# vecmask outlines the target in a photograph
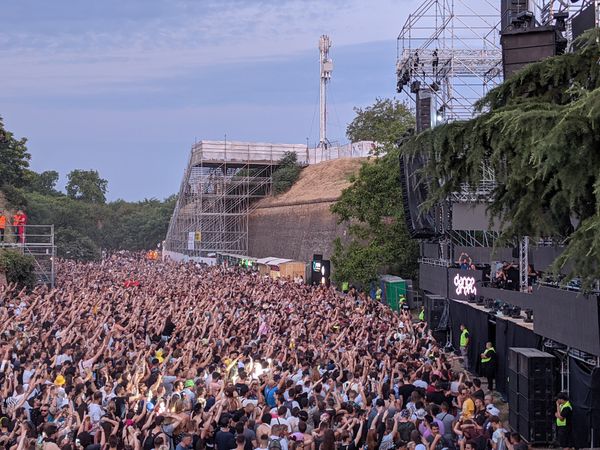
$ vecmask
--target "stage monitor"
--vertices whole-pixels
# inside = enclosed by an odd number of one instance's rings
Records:
[[[504,76],[505,80],[527,65],[556,55],[560,53],[561,45],[564,41],[561,36],[554,27],[535,27],[531,28],[519,29],[503,32],[501,38]]]

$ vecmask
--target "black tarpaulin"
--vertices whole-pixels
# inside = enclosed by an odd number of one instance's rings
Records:
[[[571,357],[570,356],[569,361],[570,376],[569,383],[570,389],[569,396],[573,409],[573,427],[575,442],[578,448],[600,448],[600,368],[592,368],[588,365]]]

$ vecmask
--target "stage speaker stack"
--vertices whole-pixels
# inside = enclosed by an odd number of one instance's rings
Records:
[[[437,295],[425,294],[425,319],[428,325],[428,328],[432,330],[434,338],[439,342],[445,343],[447,339],[447,326],[440,326],[446,305],[446,298]]]
[[[509,405],[509,424],[512,429],[520,434],[523,439],[532,445],[552,443],[553,437],[553,428],[555,403],[554,376],[554,356],[533,348],[510,348],[508,361],[509,393],[508,397]]]

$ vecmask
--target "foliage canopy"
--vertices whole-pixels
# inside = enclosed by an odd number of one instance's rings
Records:
[[[352,122],[347,126],[346,135],[349,142],[370,141],[375,141],[382,145],[391,144],[396,144],[407,130],[407,124],[412,124],[414,120],[413,116],[404,103],[394,99],[383,98],[377,98],[373,105],[363,108],[354,107],[354,111],[356,115]]]
[[[14,250],[2,249],[0,252],[0,271],[4,272],[9,283],[17,283],[18,286],[32,288],[35,282],[34,263],[34,258],[28,255],[24,255],[19,252]]]
[[[347,243],[338,238],[334,244],[334,252],[332,258],[335,270],[333,275],[335,282],[349,281],[366,285],[375,280],[382,269],[409,279],[416,275],[418,251],[416,243],[410,239],[405,223],[400,182],[399,151],[395,143],[407,130],[413,127],[415,121],[404,105],[396,101],[387,99],[377,99],[373,106],[364,109],[357,109],[357,118],[348,126],[348,135],[358,139],[372,140],[383,143],[381,157],[371,158],[362,165],[358,174],[351,179],[352,185],[344,190],[340,198],[331,208],[340,223],[347,223],[349,238]]]
[[[464,181],[475,187],[481,180],[483,163],[495,171],[497,184],[490,207],[491,215],[503,224],[503,238],[554,236],[568,238],[568,246],[555,265],[560,270],[569,261],[574,273],[589,281],[599,276],[600,249],[600,64],[599,30],[594,30],[581,37],[576,43],[576,52],[547,59],[527,67],[490,92],[477,106],[484,114],[472,120],[444,125],[416,136],[405,144],[403,151],[409,154],[419,152],[428,155],[428,164],[424,171],[432,182],[429,206],[458,190]]]

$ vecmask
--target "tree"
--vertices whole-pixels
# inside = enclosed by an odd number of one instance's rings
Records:
[[[13,133],[6,130],[0,116],[0,184],[4,185],[19,186],[23,185],[25,171],[29,165],[30,155],[27,151],[25,138],[18,140],[14,138]]]
[[[348,223],[349,239],[345,244],[339,239],[334,243],[334,252],[332,258],[334,269],[333,277],[336,282],[348,281],[368,285],[383,270],[408,278],[413,278],[416,274],[418,252],[416,243],[411,240],[405,223],[400,182],[399,151],[395,142],[413,126],[414,120],[404,105],[396,101],[378,99],[374,105],[364,109],[356,108],[357,116],[348,127],[347,134],[350,140],[368,139],[383,143],[381,157],[369,160],[363,164],[357,176],[351,179],[352,185],[344,190],[340,198],[331,208],[332,212],[337,215],[339,223]]]
[[[286,152],[283,157],[279,162],[279,166],[273,173],[272,179],[273,183],[273,192],[277,195],[289,190],[298,179],[301,171],[301,168],[297,161],[297,154],[294,152]]]
[[[62,227],[56,231],[56,243],[58,251],[58,256],[64,258],[88,261],[98,259],[100,256],[100,250],[93,240],[78,231],[68,227]]]
[[[55,189],[59,178],[59,172],[52,170],[39,173],[28,170],[25,174],[27,187],[30,190],[47,195],[56,195],[60,193]]]
[[[106,203],[106,196],[108,181],[101,178],[97,170],[73,170],[67,175],[68,181],[66,188],[67,195],[71,198],[91,203]]]
[[[335,282],[350,281],[366,285],[375,280],[381,271],[385,270],[408,279],[414,278],[416,274],[418,253],[417,243],[411,239],[405,224],[401,188],[399,180],[400,172],[398,160],[399,151],[396,147],[385,147],[385,156],[363,164],[357,176],[352,179],[352,185],[343,191],[341,197],[331,208],[332,212],[338,216],[338,222],[350,224],[348,228],[350,239],[345,247],[340,240],[335,244],[332,259],[335,268],[334,277]]]
[[[391,144],[396,144],[406,131],[410,127],[414,126],[414,117],[405,104],[397,100],[377,98],[374,104],[365,108],[354,107],[356,116],[348,126],[346,132],[346,136],[350,142],[369,141],[375,141],[382,145]]]
[[[475,187],[482,179],[482,165],[486,165],[494,170],[497,186],[493,193],[489,209],[493,219],[502,224],[502,237],[504,242],[517,239],[522,236],[567,238],[568,245],[553,269],[567,271],[584,279],[588,285],[600,277],[600,151],[600,51],[600,30],[594,29],[583,35],[574,44],[575,52],[550,58],[527,67],[490,92],[477,106],[485,113],[472,120],[440,126],[419,135],[407,142],[402,150],[408,153],[423,153],[428,159],[426,173],[431,181],[429,207],[461,188],[461,182]]]

